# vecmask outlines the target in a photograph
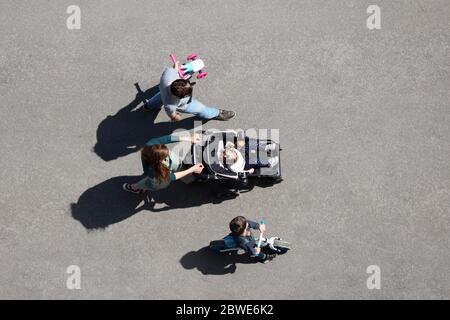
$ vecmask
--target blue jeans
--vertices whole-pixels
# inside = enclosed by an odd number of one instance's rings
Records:
[[[219,109],[212,107],[206,106],[196,99],[192,99],[191,102],[186,105],[184,109],[178,110],[179,112],[192,114],[200,118],[205,119],[211,119],[219,115]],[[163,104],[160,92],[157,92],[153,97],[148,100],[146,104],[149,109],[160,109]]]
[[[267,257],[268,256],[264,253],[260,252],[256,257],[257,258],[261,261],[265,261]]]

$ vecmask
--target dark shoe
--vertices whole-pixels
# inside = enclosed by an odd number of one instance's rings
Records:
[[[236,113],[232,111],[226,110],[224,110],[220,109],[219,114],[217,117],[213,118],[214,120],[227,121],[235,117]]]
[[[273,260],[276,256],[276,254],[266,254],[266,259],[262,262],[265,263],[266,263]]]
[[[148,100],[144,100],[143,103],[142,109],[145,111],[149,111],[151,110],[148,104]]]
[[[132,184],[126,183],[122,185],[123,190],[124,190],[131,193],[138,194],[143,194],[144,192],[144,190],[140,189],[133,189],[131,185]]]

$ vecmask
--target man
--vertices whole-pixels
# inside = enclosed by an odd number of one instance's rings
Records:
[[[197,100],[192,98],[193,85],[195,85],[188,80],[180,79],[178,72],[180,67],[179,62],[176,62],[173,68],[166,68],[161,77],[159,87],[159,92],[154,95],[150,100],[144,102],[144,110],[160,109],[163,105],[166,112],[172,121],[180,121],[181,117],[180,113],[190,113],[200,118],[209,120],[211,119],[225,121],[229,120],[235,116],[235,112],[215,108],[206,106]]]

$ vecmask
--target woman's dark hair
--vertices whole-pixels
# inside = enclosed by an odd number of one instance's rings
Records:
[[[193,84],[190,83],[189,80],[181,79],[177,79],[171,83],[170,88],[172,94],[181,99],[182,98],[192,95],[193,88]]]
[[[231,231],[232,235],[237,237],[241,235],[247,227],[247,222],[246,218],[242,216],[237,216],[239,217],[236,217],[232,220],[231,221],[229,226]]]
[[[155,174],[155,178],[162,182],[162,181],[166,182],[169,180],[170,170],[163,162],[167,157],[169,155],[169,151],[166,145],[162,144],[154,144],[156,145],[146,146],[141,150],[141,158],[143,162],[152,168]]]

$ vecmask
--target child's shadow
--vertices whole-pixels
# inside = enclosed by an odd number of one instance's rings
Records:
[[[204,275],[222,275],[234,273],[237,269],[236,264],[240,263],[243,264],[249,264],[258,263],[257,259],[252,258],[245,254],[231,253],[223,253],[215,252],[208,247],[204,247],[196,251],[192,251],[187,253],[179,260],[184,269],[190,270],[195,268]]]
[[[195,117],[186,118],[178,122],[170,122],[170,120],[164,122],[154,123],[160,110],[145,111],[140,108],[136,109],[144,100],[153,96],[159,89],[157,85],[143,92],[137,83],[135,83],[137,93],[133,101],[121,109],[114,115],[107,116],[99,125],[97,129],[97,142],[93,149],[96,154],[105,161],[110,161],[137,151],[151,138],[159,136],[168,135],[178,128],[190,129],[194,127],[194,123]]]
[[[141,211],[163,212],[173,209],[194,207],[209,203],[219,203],[225,200],[215,197],[207,183],[192,183],[187,185],[180,181],[173,182],[168,188],[154,192],[148,192],[143,195],[136,195],[122,190],[123,183],[135,182],[139,180],[142,176],[118,176],[107,180],[86,190],[79,198],[77,202],[70,205],[72,217],[80,222],[87,230],[99,229],[103,229],[111,225],[122,221]]]

